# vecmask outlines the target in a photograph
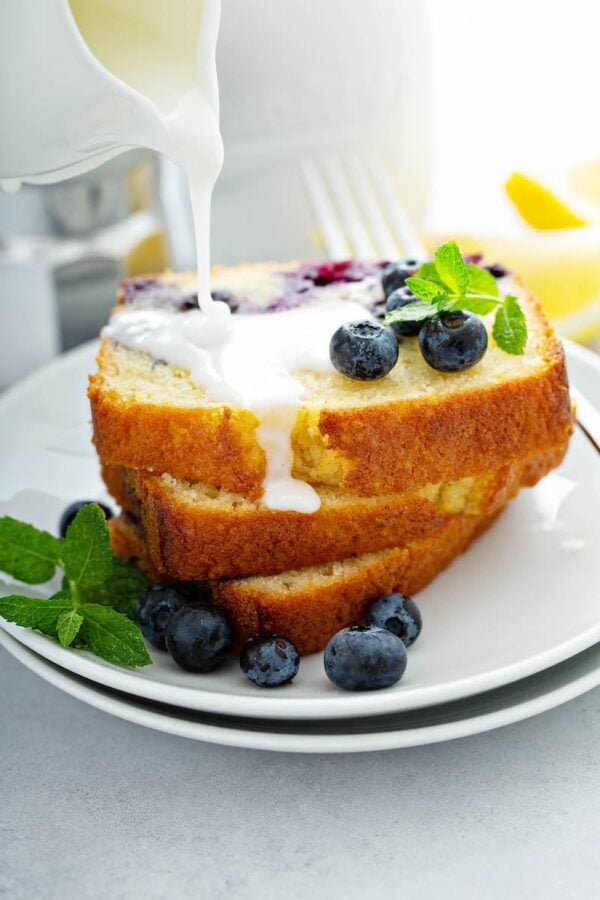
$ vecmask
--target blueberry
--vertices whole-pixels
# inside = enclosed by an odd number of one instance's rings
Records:
[[[505,277],[508,273],[508,271],[504,265],[500,263],[495,263],[490,265],[484,266],[487,270],[493,277],[497,279]]]
[[[154,584],[145,589],[141,594],[136,604],[136,619],[142,633],[147,640],[159,649],[165,650],[165,638],[166,630],[173,615],[189,602],[190,594],[185,588],[179,589],[173,585],[165,584]]]
[[[261,687],[274,687],[289,683],[294,678],[298,671],[300,662],[300,656],[296,647],[288,638],[279,635],[256,636],[247,641],[242,650],[240,658],[240,665],[243,672],[252,682]]]
[[[386,310],[389,312],[411,304],[419,300],[410,290],[406,285],[392,292],[388,297],[386,303]],[[422,321],[416,322],[393,322],[389,326],[397,337],[418,335],[423,323]]]
[[[207,605],[196,607],[185,606],[175,613],[168,625],[166,633],[166,646],[173,659],[181,668],[193,672],[205,673],[210,671],[226,657],[232,646],[232,629],[224,613],[216,607]]]
[[[411,597],[400,593],[394,593],[382,597],[375,601],[368,610],[367,617],[368,624],[383,628],[391,632],[401,639],[406,647],[415,642],[421,632],[422,624],[422,619],[420,611]]]
[[[413,259],[405,259],[389,263],[383,270],[382,275],[382,285],[385,296],[387,297],[394,291],[404,286],[407,278],[414,276],[416,271],[420,264],[419,260]]]
[[[184,312],[199,308],[199,306],[197,294],[189,294],[175,299],[167,297],[163,298],[163,305],[167,308],[171,306],[178,311]]]
[[[65,537],[68,528],[80,510],[85,506],[91,503],[95,503],[101,508],[105,515],[107,520],[113,518],[113,513],[111,509],[105,505],[97,501],[89,500],[77,501],[72,503],[65,509],[60,518],[59,523],[59,533],[61,538]]]
[[[462,311],[451,311],[435,316],[424,324],[419,334],[419,344],[424,358],[431,367],[441,372],[457,372],[471,367],[480,361],[486,350],[488,342],[487,330],[481,320],[474,314]]]
[[[324,663],[326,674],[333,683],[344,690],[355,691],[375,690],[391,686],[400,680],[406,668],[407,656],[404,643],[393,632],[371,625],[345,628],[335,634],[328,643],[324,655]]]
[[[398,359],[398,342],[392,332],[380,324],[369,321],[358,321],[342,325],[333,335],[330,342],[330,359],[337,371],[353,379],[368,381],[382,378],[390,372]]]

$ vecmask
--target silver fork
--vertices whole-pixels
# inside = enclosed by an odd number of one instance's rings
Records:
[[[375,157],[356,152],[343,155],[332,153],[319,157],[306,157],[301,164],[305,184],[318,228],[322,235],[328,256],[333,259],[356,257],[394,260],[401,256],[425,258],[426,251],[406,213],[397,192],[392,178],[383,161]]]
[[[317,227],[322,237],[327,255],[332,259],[344,259],[356,257],[394,260],[402,256],[424,259],[428,254],[406,213],[401,199],[384,161],[373,155],[356,153],[342,155],[333,153],[317,157],[306,157],[301,163],[303,177]],[[577,424],[600,454],[600,414],[589,400],[575,387],[571,385],[571,397],[575,401]]]

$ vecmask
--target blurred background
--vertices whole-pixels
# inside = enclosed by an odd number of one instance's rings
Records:
[[[232,264],[243,260],[317,258],[323,253],[301,167],[306,155],[369,153],[382,161],[408,214],[429,248],[452,234],[465,251],[481,251],[519,271],[539,295],[556,326],[564,335],[600,348],[600,122],[595,101],[600,78],[600,56],[597,51],[600,11],[597,0],[570,0],[569,4],[537,0],[453,0],[318,0],[224,0],[218,58],[225,165],[214,196],[212,261]],[[0,192],[0,388],[6,387],[53,356],[95,336],[107,318],[119,278],[169,268],[182,269],[194,266],[191,216],[182,173],[166,159],[142,148],[120,155],[87,174],[48,186],[25,185],[15,193]],[[99,16],[106,0],[72,0],[76,13],[93,8]],[[1,110],[4,133],[12,127]],[[0,45],[11,39],[4,29]]]

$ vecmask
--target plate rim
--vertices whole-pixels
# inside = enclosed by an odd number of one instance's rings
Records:
[[[133,703],[119,697],[111,697],[97,691],[78,676],[50,663],[5,632],[0,632],[0,644],[15,658],[31,671],[56,688],[88,705],[128,722],[159,732],[213,744],[241,749],[314,754],[352,753],[404,749],[449,741],[472,736],[522,721],[557,707],[600,686],[600,660],[593,670],[572,678],[557,687],[492,711],[431,725],[423,725],[408,729],[320,735],[259,730],[230,727],[172,717],[165,712],[148,709],[140,699]]]
[[[412,702],[404,703],[401,691],[358,694],[332,694],[310,698],[288,698],[288,704],[266,696],[235,693],[219,693],[196,686],[175,685],[146,679],[142,676],[98,661],[84,652],[66,650],[45,636],[13,625],[0,619],[0,626],[25,646],[67,671],[139,698],[161,702],[192,710],[237,715],[242,704],[245,716],[276,719],[290,718],[290,705],[293,705],[293,719],[345,718],[399,712],[464,698],[511,683],[555,665],[588,648],[600,639],[600,622],[570,640],[540,654],[486,673],[411,691]],[[67,369],[78,364],[80,357],[87,357],[98,343],[93,340],[70,351],[30,375],[0,397],[0,413],[34,388],[38,380],[44,380],[50,370]],[[567,356],[574,356],[586,367],[590,367],[596,376],[600,376],[600,359],[590,351],[565,340]]]
[[[543,671],[569,659],[600,641],[600,623],[579,636],[529,660],[527,666],[520,661],[482,675],[448,682],[441,686],[413,690],[410,695],[415,701],[404,705],[401,693],[369,692],[362,694],[336,694],[315,698],[289,698],[288,705],[280,701],[272,703],[269,697],[214,692],[198,687],[190,687],[149,680],[112,665],[96,661],[94,657],[84,651],[67,650],[44,635],[0,620],[0,629],[49,662],[73,674],[140,699],[165,703],[198,712],[240,715],[240,705],[244,705],[244,715],[250,718],[286,719],[291,718],[310,720],[370,716],[411,710],[467,698],[501,687]]]

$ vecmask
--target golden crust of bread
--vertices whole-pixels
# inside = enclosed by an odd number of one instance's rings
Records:
[[[274,578],[270,591],[265,589],[264,580],[259,578],[217,583],[213,590],[215,602],[227,611],[234,624],[237,639],[239,643],[256,634],[279,633],[290,637],[302,655],[320,651],[340,628],[363,622],[369,605],[380,596],[397,590],[412,596],[429,583],[460,554],[492,523],[494,516],[454,516],[443,525],[426,536],[403,547],[368,555],[346,572],[315,580],[308,578],[288,596]],[[286,576],[280,576],[279,581],[283,582]]]
[[[478,477],[455,481],[404,494],[383,494],[368,498],[322,490],[320,511],[310,515],[272,510],[236,495],[226,494],[220,502],[215,502],[203,491],[198,498],[193,486],[172,479],[105,465],[102,474],[108,489],[123,509],[141,520],[148,552],[156,569],[177,580],[192,580],[277,573],[398,546],[421,537],[444,523],[453,514],[491,514],[513,497],[521,486],[532,485],[562,461],[566,445],[519,460]]]
[[[123,508],[128,509],[126,495],[134,494],[136,507],[143,526],[148,550],[156,567],[177,580],[191,580],[275,573],[397,545],[414,536],[420,536],[443,522],[445,516],[431,500],[419,496],[387,495],[367,499],[351,496],[343,505],[325,501],[318,512],[312,515],[270,510],[262,506],[249,504],[240,508],[224,504],[190,503],[177,496],[161,478],[130,470],[121,479],[127,483],[117,486],[115,471],[105,472],[104,478],[112,493]]]
[[[424,537],[403,547],[385,550],[321,567],[315,567],[268,577],[257,577],[212,583],[214,602],[226,610],[234,628],[237,647],[254,635],[266,633],[282,633],[294,642],[302,655],[322,650],[335,632],[345,626],[363,622],[368,605],[378,597],[396,590],[409,594],[418,592],[468,547],[471,542],[491,524],[495,515],[467,516],[456,515]],[[116,553],[137,564],[154,580],[170,580],[155,569],[149,559],[142,535],[120,517],[109,521],[112,544]]]
[[[306,405],[299,412],[292,437],[295,476],[314,484],[329,484],[359,495],[406,491],[431,483],[439,483],[482,473],[518,459],[565,443],[573,429],[564,354],[535,299],[528,297],[529,313],[536,325],[540,365],[508,379],[479,389],[463,376],[439,376],[440,395],[408,397],[391,402]],[[177,405],[123,397],[115,388],[110,376],[116,368],[114,346],[104,339],[98,359],[99,371],[90,378],[89,392],[97,451],[105,462],[210,484],[256,499],[261,495],[266,457],[255,436],[257,418],[248,410],[210,406],[199,402]],[[367,389],[353,384],[344,389],[350,398]]]
[[[425,400],[405,405],[402,411],[389,406],[365,408],[357,419],[350,410],[322,411],[319,422],[320,433],[326,434],[329,448],[344,458],[348,463],[343,480],[344,489],[361,494],[406,490],[415,485],[458,478],[477,473],[567,442],[572,430],[572,417],[563,352],[558,344],[545,371],[527,379],[501,384],[489,389],[471,391],[432,401]],[[301,465],[297,475],[303,477]]]
[[[261,493],[265,467],[265,456],[254,435],[258,422],[254,414],[246,410],[226,407],[194,409],[145,403],[123,402],[116,392],[105,389],[103,372],[110,367],[111,344],[102,340],[98,360],[99,372],[91,376],[88,391],[91,406],[95,445],[99,456],[108,462],[158,473],[168,472],[177,476],[202,481],[257,498]]]

